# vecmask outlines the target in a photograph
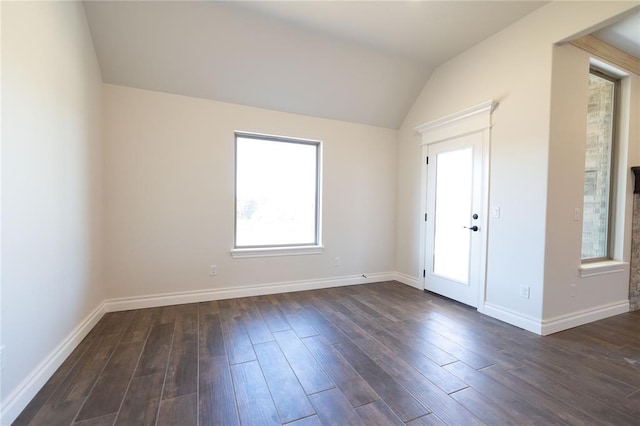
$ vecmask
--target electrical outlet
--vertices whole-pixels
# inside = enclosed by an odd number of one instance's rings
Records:
[[[6,348],[3,344],[3,346],[0,346],[0,370],[3,369],[4,369],[5,363],[5,358]]]
[[[579,221],[580,219],[581,213],[581,209],[576,207],[577,208],[574,208],[573,216],[573,220],[575,221]]]
[[[571,297],[575,297],[576,295],[576,287],[577,287],[575,283],[570,285],[570,295]]]
[[[522,298],[529,299],[530,295],[530,286],[522,285],[520,287],[520,297]]]
[[[210,276],[216,276],[218,272],[217,269],[217,265],[210,265]]]
[[[341,264],[341,260],[339,256],[335,256],[334,261],[334,266],[340,266]]]

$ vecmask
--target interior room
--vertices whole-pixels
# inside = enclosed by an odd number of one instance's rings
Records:
[[[44,1],[0,1],[1,159],[0,424],[449,424],[634,423],[640,414],[640,200],[632,167],[640,166],[640,1],[577,1]],[[467,203],[451,234],[445,234],[448,193]],[[310,160],[249,148],[259,146],[305,151]],[[305,217],[289,238],[275,218]],[[609,104],[592,94],[596,83],[610,92]],[[262,201],[267,189],[282,187],[277,202]],[[596,146],[589,135],[597,131],[606,141]],[[194,379],[184,388],[176,384],[177,377]],[[458,152],[461,166],[445,167]],[[128,376],[109,375],[127,366]]]

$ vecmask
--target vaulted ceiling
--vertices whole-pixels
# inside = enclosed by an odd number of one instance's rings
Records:
[[[85,1],[84,6],[104,82],[158,91],[390,128],[398,128],[433,70],[439,65],[544,5],[545,1],[219,1]]]
[[[394,128],[399,126],[435,67],[546,3],[537,1],[462,2],[452,1],[370,1],[366,2],[334,1],[230,2],[208,1],[86,1],[84,5],[104,82],[302,114]]]
[[[619,21],[592,34],[597,38],[617,48],[630,55],[640,59],[640,10],[625,17]]]

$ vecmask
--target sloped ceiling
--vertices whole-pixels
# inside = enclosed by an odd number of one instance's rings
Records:
[[[335,1],[224,2],[212,1],[86,1],[84,5],[104,82],[152,90],[397,129],[434,68],[546,3],[542,1]]]
[[[594,33],[595,37],[621,50],[630,55],[640,59],[640,9],[634,13],[615,23]]]

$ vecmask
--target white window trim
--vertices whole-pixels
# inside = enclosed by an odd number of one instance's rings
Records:
[[[590,61],[589,78],[593,76],[601,80],[606,80],[613,84],[614,98],[614,102],[612,108],[613,114],[613,120],[611,132],[610,162],[609,165],[609,197],[607,211],[606,244],[604,256],[582,257],[583,253],[581,251],[581,261],[583,265],[605,263],[612,260],[614,256],[614,251],[616,227],[616,203],[618,199],[619,185],[617,175],[620,159],[619,148],[620,138],[618,132],[620,114],[619,107],[621,103],[619,98],[620,90],[620,82],[618,76],[603,70],[595,65]],[[583,221],[586,215],[584,211],[586,191],[583,195]],[[590,170],[585,167],[585,176],[587,171],[593,171],[597,172],[598,168]],[[582,233],[582,240],[584,240],[584,227]]]
[[[324,250],[324,246],[320,245],[314,245],[312,246],[295,246],[275,247],[253,248],[245,248],[231,249],[231,254],[232,258],[241,258],[264,257],[280,256],[301,255],[306,255],[321,254]]]
[[[581,278],[603,275],[612,274],[623,272],[629,268],[629,262],[611,260],[605,261],[599,261],[588,263],[583,263],[579,269],[579,273]]]
[[[632,206],[633,194],[628,199],[629,159],[629,154],[628,150],[629,144],[628,128],[630,124],[629,100],[628,73],[615,64],[598,57],[592,56],[589,61],[590,69],[596,69],[610,76],[619,80],[619,99],[616,125],[618,129],[614,142],[617,146],[615,157],[611,159],[618,164],[612,174],[613,184],[613,208],[610,226],[610,254],[612,258],[595,260],[581,259],[579,270],[580,277],[585,277],[620,272],[619,268],[610,267],[615,264],[629,264],[615,259],[626,258],[624,246],[627,239],[627,223],[631,221],[626,219],[631,213],[629,209],[629,202]]]
[[[630,201],[627,197],[628,178],[628,150],[629,142],[627,132],[621,130],[617,133],[615,142],[618,146],[616,157],[614,161],[618,161],[618,171],[611,176],[615,179],[614,187],[615,209],[611,229],[613,241],[611,248],[614,258],[623,258],[624,244],[627,237],[625,231],[625,216]],[[590,61],[590,66],[600,70],[620,80],[620,97],[618,105],[619,109],[617,118],[619,129],[628,128],[629,105],[625,99],[628,92],[627,83],[625,79],[629,74],[615,66],[598,58],[592,57]],[[623,273],[629,270],[630,262],[612,259],[604,259],[596,261],[582,263],[578,269],[580,278],[590,277]]]
[[[320,254],[324,251],[324,247],[322,243],[322,213],[323,151],[323,144],[321,140],[288,137],[284,136],[238,131],[234,131],[234,140],[238,137],[244,137],[262,139],[272,139],[284,142],[313,144],[317,146],[317,152],[316,189],[317,193],[316,210],[316,243],[312,244],[281,246],[247,247],[233,247],[230,251],[232,258],[272,257],[277,256],[306,255]],[[234,212],[234,245],[236,237],[236,212]],[[235,183],[234,181],[234,198],[235,196]],[[233,162],[237,162],[236,157]]]

